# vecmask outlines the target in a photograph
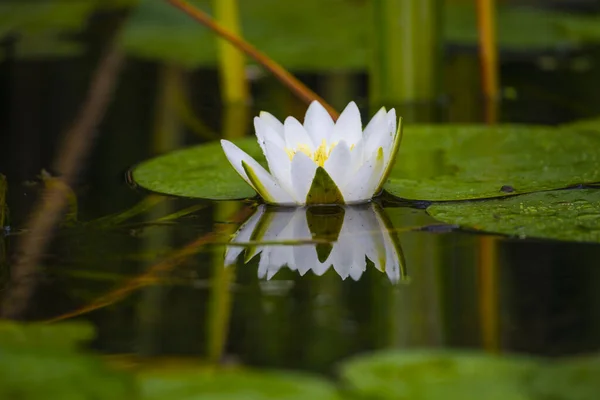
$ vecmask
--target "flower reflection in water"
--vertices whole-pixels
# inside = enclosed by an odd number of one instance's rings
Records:
[[[333,206],[290,208],[276,208],[264,205],[260,205],[255,212],[240,228],[231,240],[225,254],[225,265],[232,265],[245,249],[245,263],[260,254],[258,272],[259,278],[270,279],[284,266],[297,271],[302,275],[311,269],[315,275],[323,275],[331,266],[345,280],[348,276],[357,281],[366,269],[369,262],[380,271],[385,272],[393,283],[404,277],[404,259],[398,239],[390,229],[391,225],[384,211],[376,203],[360,206]]]

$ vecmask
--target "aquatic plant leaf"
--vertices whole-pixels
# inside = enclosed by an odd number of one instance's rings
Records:
[[[507,400],[522,400],[531,399],[527,392],[527,380],[537,368],[537,363],[534,359],[463,352],[427,350],[400,350],[376,353],[351,359],[342,364],[341,369],[342,380],[349,392],[357,398],[429,400],[459,400],[466,399]]]
[[[140,377],[142,392],[142,398],[146,400],[159,400],[168,399],[173,400],[216,399],[252,399],[256,400],[267,399],[273,400],[277,399],[286,400],[320,399],[327,400],[339,399],[334,386],[325,380],[305,374],[286,372],[259,372],[243,370],[213,370],[199,368],[186,370],[176,369],[142,373]]]
[[[395,196],[407,199],[439,201],[488,198],[562,188],[574,185],[600,181],[600,134],[564,129],[521,125],[501,125],[492,127],[472,125],[439,125],[435,126],[407,126],[395,165],[384,189]]]
[[[434,204],[427,208],[427,212],[435,218],[441,221],[483,231],[499,233],[523,238],[530,237],[571,241],[600,243],[600,189],[570,189],[528,194],[509,198],[478,201]]]
[[[227,160],[218,141],[204,145],[201,145],[177,151],[149,160],[140,164],[133,169],[132,178],[139,185],[150,190],[166,194],[219,200],[248,198],[256,195],[255,191],[236,173]],[[256,140],[254,138],[234,141],[239,147],[265,166],[264,158]]]
[[[396,162],[384,189],[394,196],[414,200],[443,201],[500,197],[600,181],[600,134],[568,129],[519,125],[489,127],[474,125],[450,125],[428,126],[413,125],[406,127]],[[134,168],[132,176],[139,185],[153,191],[180,196],[214,199],[236,199],[254,196],[255,192],[241,179],[227,161],[218,143],[210,143],[167,154],[145,162]],[[265,165],[262,153],[254,137],[233,141],[240,147]]]
[[[20,324],[8,322],[0,322],[0,394],[0,398],[29,400],[47,398],[70,400],[97,399],[129,399],[136,398],[135,380],[130,376],[109,369],[100,358],[80,352],[76,349],[81,340],[89,340],[94,333],[90,326],[78,324],[60,324],[56,325],[36,324]]]
[[[562,359],[550,363],[542,367],[531,382],[532,392],[536,399],[579,400],[596,400],[600,391],[600,381],[597,376],[600,376],[600,355],[596,355],[584,356]]]
[[[596,134],[600,134],[600,117],[596,117],[594,118],[580,120],[563,125],[562,124],[562,128],[573,131],[577,131],[585,133]]]

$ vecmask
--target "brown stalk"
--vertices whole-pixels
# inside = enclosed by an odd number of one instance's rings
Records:
[[[309,103],[315,100],[319,101],[327,110],[334,120],[338,118],[339,114],[334,108],[327,103],[319,96],[296,78],[279,64],[271,59],[245,40],[234,34],[219,24],[203,11],[182,0],[165,0],[208,28],[229,42],[238,49],[248,56],[252,58],[263,66],[268,70],[297,96],[305,102]]]
[[[485,103],[485,119],[486,123],[491,124],[496,123],[498,116],[497,103],[499,99],[498,57],[495,20],[495,0],[477,0],[477,17],[479,36],[479,44],[481,71],[482,86]]]

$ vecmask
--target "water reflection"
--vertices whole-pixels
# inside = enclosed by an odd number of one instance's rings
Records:
[[[240,253],[245,252],[244,262],[247,263],[259,254],[258,274],[259,278],[271,279],[284,265],[304,276],[310,269],[318,276],[323,275],[331,266],[343,280],[349,277],[358,281],[369,264],[386,273],[391,282],[397,282],[405,276],[404,259],[402,251],[397,235],[390,230],[391,224],[384,210],[375,203],[361,206],[342,206],[279,208],[262,205],[257,208],[255,212],[240,228],[231,240],[225,254],[225,265],[233,265]]]

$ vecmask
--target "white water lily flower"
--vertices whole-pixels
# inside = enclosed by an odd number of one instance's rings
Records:
[[[221,140],[222,147],[228,159],[236,171],[267,203],[288,205],[325,204],[345,204],[367,202],[380,192],[390,172],[399,147],[401,136],[401,119],[397,123],[395,110],[380,109],[363,130],[359,110],[354,102],[350,102],[335,123],[320,102],[313,101],[307,110],[303,124],[291,116],[287,118],[283,124],[271,114],[262,111],[254,120],[257,139],[267,161],[270,173],[255,160],[228,140]]]
[[[401,278],[404,268],[404,261],[400,245],[396,237],[389,231],[385,213],[372,204],[366,206],[322,207],[274,209],[261,204],[256,211],[239,229],[230,242],[238,246],[228,246],[225,255],[225,265],[232,265],[245,248],[245,263],[260,254],[258,273],[259,278],[270,279],[284,266],[303,275],[310,270],[317,275],[323,275],[331,266],[342,279],[349,277],[357,281],[367,268],[367,258],[371,261],[378,270],[386,273],[392,282],[396,282]],[[256,244],[245,247],[240,245],[248,242]]]

